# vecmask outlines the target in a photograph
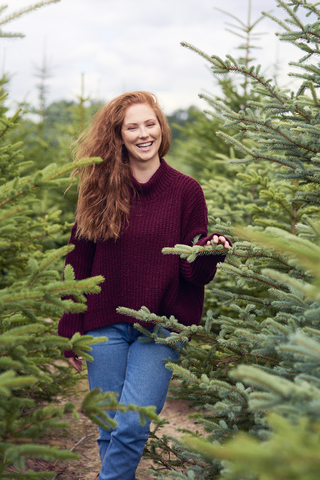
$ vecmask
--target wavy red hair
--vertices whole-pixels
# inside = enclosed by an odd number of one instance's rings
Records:
[[[98,165],[91,165],[73,172],[73,176],[80,175],[76,216],[77,228],[77,236],[94,241],[112,239],[116,240],[120,237],[121,226],[129,221],[130,201],[134,192],[131,180],[131,172],[127,153],[121,139],[121,129],[127,108],[135,104],[148,104],[153,110],[161,126],[162,139],[158,155],[163,158],[169,150],[171,141],[171,132],[166,118],[155,96],[149,92],[141,91],[136,91],[123,94],[108,102],[95,116],[91,125],[77,139],[74,155],[75,160],[90,157],[101,157],[103,162]]]

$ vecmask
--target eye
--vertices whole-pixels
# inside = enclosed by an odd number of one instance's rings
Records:
[[[150,123],[146,126],[150,127],[156,125],[154,123]]]

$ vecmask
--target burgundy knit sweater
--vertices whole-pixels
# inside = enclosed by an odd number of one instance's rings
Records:
[[[80,280],[92,276],[101,275],[106,279],[101,285],[101,293],[88,295],[86,313],[65,313],[60,320],[58,330],[59,335],[70,338],[76,332],[83,334],[90,330],[103,326],[120,322],[134,323],[138,320],[117,313],[116,309],[120,306],[136,309],[146,306],[153,314],[169,316],[173,315],[184,325],[199,324],[202,313],[204,298],[204,285],[210,282],[215,275],[217,263],[224,261],[225,255],[200,256],[191,264],[175,255],[163,255],[161,251],[164,247],[172,247],[176,244],[184,244],[191,245],[193,238],[200,234],[202,238],[197,244],[204,245],[213,235],[207,236],[207,208],[201,187],[195,180],[173,169],[162,158],[160,166],[147,183],[141,184],[132,178],[133,185],[137,192],[131,206],[128,228],[123,228],[119,239],[95,242],[75,238],[76,224],[72,228],[70,241],[76,248],[66,256],[66,264],[71,264],[75,271],[75,278]],[[145,321],[140,324],[148,326]]]

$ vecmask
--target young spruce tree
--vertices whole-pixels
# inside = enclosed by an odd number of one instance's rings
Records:
[[[90,361],[90,344],[95,342],[94,338],[75,334],[71,340],[57,336],[57,323],[64,311],[83,311],[86,307],[86,294],[98,293],[103,277],[96,277],[75,281],[73,269],[69,266],[65,269],[63,282],[61,267],[64,256],[74,247],[66,245],[58,249],[48,249],[48,239],[58,239],[69,226],[61,223],[59,210],[53,210],[43,215],[37,215],[33,207],[40,201],[44,190],[70,185],[70,170],[102,161],[98,158],[82,159],[77,164],[67,163],[63,165],[51,164],[42,169],[36,169],[29,175],[23,174],[29,162],[24,161],[22,143],[10,143],[10,130],[17,128],[18,112],[9,119],[5,114],[7,110],[4,104],[6,94],[0,97],[0,325],[0,479],[23,479],[27,480],[53,478],[56,472],[34,471],[31,467],[37,459],[54,460],[79,458],[73,452],[54,447],[42,437],[49,429],[66,427],[65,414],[73,412],[76,419],[78,414],[75,404],[69,402],[62,407],[57,406],[57,397],[68,398],[71,386],[77,381],[63,356],[64,349],[71,349]],[[85,397],[80,408],[92,421],[100,425],[115,424],[107,415],[108,409],[137,410],[143,422],[146,415],[156,418],[153,408],[125,407],[117,403],[115,395],[111,393],[102,394],[97,388]],[[29,8],[2,19],[2,24],[33,9]],[[37,4],[35,8],[57,1],[53,0]],[[63,298],[71,295],[75,301]],[[7,7],[0,7],[1,14]],[[0,36],[11,36],[2,32]]]

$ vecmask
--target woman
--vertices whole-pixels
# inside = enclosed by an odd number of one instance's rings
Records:
[[[75,225],[72,229],[70,241],[76,248],[67,255],[66,262],[72,264],[77,280],[101,274],[105,278],[99,294],[87,296],[87,312],[79,314],[65,313],[59,323],[59,334],[70,338],[76,332],[83,334],[109,337],[107,342],[93,346],[92,354],[94,361],[87,364],[90,389],[101,387],[103,391],[117,391],[121,403],[143,406],[154,405],[159,415],[165,400],[172,373],[165,368],[164,358],[178,359],[178,353],[168,346],[138,341],[143,335],[132,326],[137,320],[117,313],[117,307],[122,306],[137,309],[145,306],[158,315],[174,316],[184,325],[199,324],[203,308],[204,286],[214,278],[217,263],[224,260],[224,255],[200,256],[192,264],[173,255],[162,255],[161,248],[179,243],[190,244],[197,235],[199,245],[222,244],[227,250],[231,246],[226,238],[217,234],[207,235],[207,210],[202,190],[196,181],[170,167],[162,157],[169,151],[171,132],[165,117],[153,94],[138,91],[121,95],[110,102],[95,116],[92,124],[79,139],[76,158],[100,156],[104,162],[75,173],[81,174]],[[102,465],[98,480],[133,480],[149,433],[149,423],[144,427],[140,425],[138,414],[133,412],[124,414],[112,412],[119,425],[113,430],[99,429],[98,445]],[[74,356],[73,352],[65,352],[75,370],[81,370],[81,359]],[[155,326],[141,322],[149,330]],[[170,335],[169,331],[162,329],[166,336]]]

